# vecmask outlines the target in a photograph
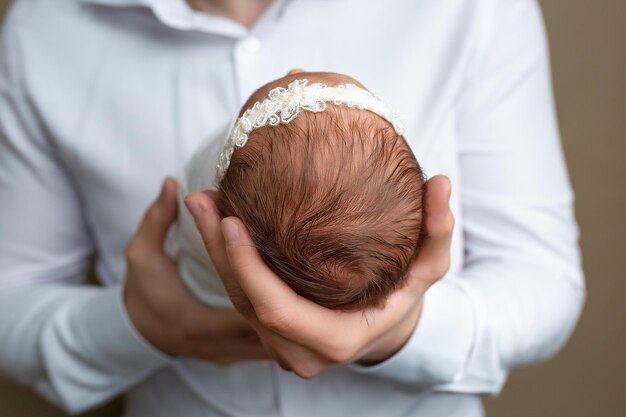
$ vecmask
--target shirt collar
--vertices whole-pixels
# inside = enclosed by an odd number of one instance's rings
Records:
[[[149,0],[79,0],[85,3],[89,3],[108,6],[143,6],[141,5],[149,6]]]
[[[267,20],[280,18],[286,6],[290,0],[275,0],[263,14],[253,27],[249,29],[238,23],[223,17],[210,15],[194,11],[189,7],[185,0],[81,0],[82,2],[104,6],[117,7],[146,7],[150,9],[158,20],[165,25],[180,30],[195,30],[235,38],[240,38],[267,26]]]

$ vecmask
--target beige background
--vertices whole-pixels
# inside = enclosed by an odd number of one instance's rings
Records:
[[[576,210],[582,233],[582,244],[589,296],[584,314],[572,339],[558,357],[546,363],[514,371],[501,396],[486,402],[487,417],[556,416],[581,417],[626,415],[626,232],[623,217],[626,213],[626,70],[626,0],[542,0],[552,53],[554,84],[565,152],[577,197]],[[54,417],[64,415],[25,390],[0,381],[0,417]],[[120,414],[120,403],[114,403],[103,409],[88,413],[84,416],[114,417]],[[6,6],[7,0],[0,0],[0,14]]]

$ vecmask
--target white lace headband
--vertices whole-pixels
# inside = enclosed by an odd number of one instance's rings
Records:
[[[391,124],[398,135],[403,135],[405,128],[404,121],[395,113],[391,106],[370,92],[351,84],[344,84],[334,87],[330,87],[322,83],[315,83],[307,85],[308,79],[299,79],[290,83],[287,88],[280,87],[272,89],[263,101],[257,102],[237,119],[220,155],[217,166],[216,180],[218,184],[224,177],[229,166],[232,155],[236,149],[244,146],[247,142],[249,133],[256,129],[269,125],[274,126],[291,122],[302,110],[314,112],[323,112],[326,108],[326,102],[370,111],[384,118]]]

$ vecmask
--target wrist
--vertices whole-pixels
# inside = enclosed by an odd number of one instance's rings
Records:
[[[129,325],[134,329],[137,334],[143,341],[154,349],[167,356],[174,356],[163,341],[168,339],[168,335],[163,330],[162,326],[159,325],[160,320],[155,319],[155,314],[148,311],[147,303],[143,302],[140,296],[132,291],[127,281],[124,285],[122,299],[124,308]]]
[[[419,302],[411,311],[400,323],[369,346],[365,353],[355,361],[356,364],[364,366],[372,366],[382,362],[390,358],[400,351],[406,344],[418,325],[421,314],[423,303]]]
[[[119,372],[130,372],[142,369],[151,369],[166,364],[169,358],[147,341],[145,337],[139,332],[129,316],[126,308],[123,291],[118,285],[109,287],[98,288],[98,293],[74,312],[75,320],[72,327],[80,334],[87,337],[81,341],[81,345],[90,349],[103,363],[107,363],[112,367],[115,362],[119,367]]]

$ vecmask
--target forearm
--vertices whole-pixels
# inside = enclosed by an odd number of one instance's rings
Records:
[[[57,405],[70,412],[75,413],[107,400],[124,391],[167,362],[167,357],[148,345],[135,330],[126,315],[121,297],[121,287],[106,288],[54,284],[26,286],[0,289],[0,371],[20,382],[33,388]]]
[[[511,368],[544,360],[557,352],[569,336],[580,314],[585,294],[584,287],[577,277],[543,265],[511,260],[476,263],[457,275],[451,275],[433,286],[426,294],[421,318],[415,331],[401,351],[386,361],[373,367],[350,366],[357,372],[371,373],[396,382],[443,391],[491,394],[499,392]]]

